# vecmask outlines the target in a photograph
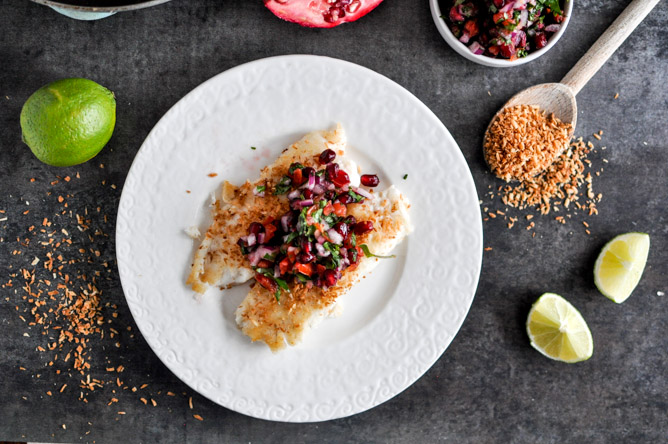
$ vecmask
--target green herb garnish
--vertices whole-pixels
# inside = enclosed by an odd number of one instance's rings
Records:
[[[291,179],[284,175],[276,186],[273,194],[276,195],[281,195],[287,193],[291,188]]]
[[[405,174],[403,177],[404,180],[406,180],[408,176],[408,174]]]
[[[393,258],[397,257],[395,255],[385,256],[380,255],[376,255],[370,252],[368,246],[365,244],[361,244],[360,247],[364,253],[366,258],[370,257],[383,258]]]
[[[260,185],[262,186],[257,186],[256,189],[256,193],[261,193],[265,191],[266,190],[266,186],[264,185]]]
[[[249,147],[252,149],[250,150],[256,150],[257,148],[253,146]]]
[[[364,197],[358,194],[351,190],[349,190],[348,193],[353,199],[354,203],[356,203],[360,202],[364,200]]]
[[[544,4],[551,10],[553,14],[561,15],[563,13],[562,12],[559,5],[559,0],[545,0]]]

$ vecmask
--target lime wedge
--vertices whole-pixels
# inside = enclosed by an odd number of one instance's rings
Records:
[[[632,232],[617,236],[604,246],[597,259],[594,268],[594,282],[601,293],[616,303],[622,303],[629,297],[639,282],[646,264],[650,243],[649,234]]]
[[[591,333],[582,315],[565,298],[553,293],[545,293],[534,303],[529,313],[526,325],[528,335],[534,348],[547,357],[559,361],[571,363],[587,360],[593,355],[593,341]]]

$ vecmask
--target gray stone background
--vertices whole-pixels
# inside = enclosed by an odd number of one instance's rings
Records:
[[[594,169],[604,168],[593,189],[603,194],[598,216],[575,215],[563,226],[551,216],[535,216],[535,238],[523,219],[510,231],[500,219],[484,222],[485,253],[479,287],[468,318],[448,350],[423,377],[397,397],[369,411],[345,419],[313,424],[282,424],[253,419],[215,405],[187,388],[161,364],[135,329],[113,265],[100,285],[105,301],[119,306],[112,325],[121,332],[118,348],[109,337],[91,344],[92,370],[104,376],[105,363],[122,364],[124,385],[150,384],[143,392],[157,401],[157,407],[142,405],[136,392],[106,388],[87,395],[88,403],[79,402],[78,375],[57,375],[36,347],[44,342],[38,329],[28,327],[18,316],[28,307],[18,286],[0,287],[0,439],[69,442],[429,442],[533,442],[549,443],[667,442],[668,436],[666,305],[668,250],[668,167],[668,14],[664,0],[578,96],[579,114],[576,133],[608,148],[591,155]],[[2,285],[19,268],[26,267],[38,249],[12,254],[18,238],[60,208],[52,195],[67,192],[72,210],[101,206],[110,223],[93,214],[92,224],[109,235],[108,241],[93,245],[102,252],[99,261],[74,265],[79,272],[93,273],[103,260],[114,264],[114,220],[123,182],[135,154],[151,128],[172,105],[200,83],[229,68],[267,56],[297,53],[326,55],[354,62],[390,77],[421,99],[447,125],[468,161],[484,208],[505,209],[485,193],[501,184],[486,171],[480,151],[483,130],[493,113],[514,93],[532,84],[559,80],[630,1],[626,0],[577,0],[569,29],[553,50],[535,62],[508,71],[483,67],[461,58],[443,42],[432,21],[427,1],[388,0],[361,21],[329,30],[304,29],[275,18],[259,0],[176,0],[154,8],[124,13],[96,22],[77,22],[26,0],[0,0],[0,206],[8,220],[0,222]],[[77,167],[58,169],[41,164],[20,141],[19,116],[22,104],[34,90],[55,79],[74,76],[92,78],[116,93],[118,122],[111,142],[95,160]],[[595,355],[588,361],[571,366],[546,359],[530,347],[523,326],[531,303],[544,291],[558,292],[571,301],[587,319],[595,340]],[[652,245],[643,279],[631,298],[621,306],[608,301],[594,287],[590,273],[598,251],[613,235],[629,231],[650,232]],[[49,185],[55,178],[80,172],[80,179]],[[58,227],[76,231],[75,224],[63,219]],[[86,238],[73,234],[73,241],[89,248]],[[604,130],[603,142],[593,140],[591,133]],[[591,236],[584,232],[583,220],[590,224]],[[69,389],[60,394],[57,389],[66,381]],[[190,411],[187,400],[192,395],[195,409]],[[113,396],[120,402],[107,406]],[[508,212],[522,217],[529,212]]]

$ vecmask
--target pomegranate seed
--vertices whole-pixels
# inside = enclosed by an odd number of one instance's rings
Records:
[[[337,282],[340,276],[339,272],[335,270],[327,269],[322,274],[322,282],[323,286],[330,287],[334,286]]]
[[[305,189],[303,193],[304,197],[304,199],[312,199],[314,195],[314,193],[312,190],[306,189]]]
[[[333,150],[329,149],[327,149],[320,154],[319,159],[319,163],[322,164],[327,164],[331,162],[336,158],[336,154]]]
[[[334,225],[333,229],[338,233],[344,238],[346,238],[348,234],[349,229],[348,225],[343,222],[338,222],[338,223]]]
[[[302,171],[302,175],[304,179],[304,180],[308,180],[308,179],[311,174],[315,174],[315,170],[311,167],[305,167]]]
[[[300,240],[300,247],[302,251],[308,253],[312,253],[313,249],[313,247],[310,241],[305,237],[301,237]]]
[[[264,226],[258,222],[254,222],[249,225],[248,232],[248,234],[254,234],[256,235],[260,233],[265,231]]]
[[[336,177],[339,171],[339,165],[336,163],[331,163],[327,165],[326,170],[327,175],[331,181]]]
[[[361,184],[368,187],[376,187],[379,183],[379,179],[377,175],[367,174],[361,176]]]
[[[333,190],[329,190],[325,192],[324,195],[325,200],[333,201],[336,197],[336,191]]]
[[[332,183],[333,181],[334,185],[340,188],[350,183],[350,180],[348,175],[345,171],[341,170],[340,169],[337,173],[335,178],[332,178]]]
[[[346,11],[351,14],[353,14],[358,11],[361,5],[361,2],[358,0],[354,0],[346,7]]]
[[[351,204],[349,203],[353,202],[353,198],[350,195],[346,194],[340,194],[334,201],[344,205]]]
[[[354,233],[357,235],[361,235],[371,231],[374,229],[372,221],[363,221],[355,224],[354,229]]]
[[[535,36],[534,40],[536,47],[536,49],[540,49],[546,46],[547,44],[547,39],[545,34],[543,33],[537,33]]]
[[[351,225],[355,225],[357,222],[356,218],[353,216],[351,215],[347,217],[346,218],[344,221],[346,224]]]
[[[329,10],[329,11],[324,14],[323,15],[324,20],[329,23],[333,23],[346,16],[345,12],[343,8],[333,7]]]
[[[304,263],[308,263],[313,261],[314,259],[315,261],[315,256],[311,253],[304,251],[299,256],[299,262]]]

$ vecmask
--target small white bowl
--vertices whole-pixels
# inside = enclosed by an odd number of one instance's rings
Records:
[[[436,26],[443,38],[448,44],[452,48],[459,54],[472,61],[485,66],[506,68],[518,66],[532,61],[544,54],[555,45],[564,33],[567,26],[570,20],[573,8],[573,0],[566,0],[564,10],[564,20],[561,24],[561,28],[554,34],[550,38],[546,46],[524,57],[511,61],[506,59],[494,58],[483,55],[477,55],[472,52],[452,34],[445,20],[441,18],[442,12],[439,5],[439,0],[429,0],[433,20]]]

